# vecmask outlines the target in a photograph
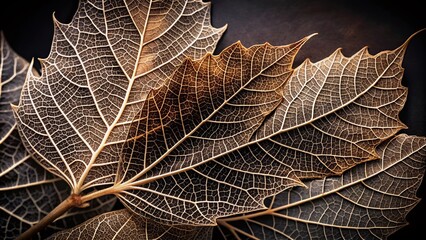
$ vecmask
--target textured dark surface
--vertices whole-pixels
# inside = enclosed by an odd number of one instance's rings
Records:
[[[329,55],[338,47],[343,47],[343,53],[347,56],[351,55],[367,44],[373,54],[386,49],[393,49],[398,46],[413,33],[418,30],[426,27],[426,20],[421,2],[412,0],[404,1],[398,5],[366,0],[350,2],[323,1],[253,0],[213,0],[212,8],[213,26],[220,27],[227,22],[228,29],[218,47],[218,51],[239,39],[246,46],[267,41],[273,44],[287,44],[315,32],[320,34],[303,47],[296,61],[296,66],[308,57],[313,61],[317,61]],[[28,60],[34,57],[46,57],[49,52],[53,29],[52,12],[56,12],[55,16],[62,21],[69,21],[77,6],[76,1],[20,1],[12,1],[10,5],[2,6],[0,17],[0,26],[14,49]],[[426,98],[425,94],[426,90],[426,53],[426,33],[424,32],[414,38],[408,48],[403,65],[405,69],[403,84],[409,88],[408,100],[401,115],[401,120],[409,127],[406,133],[426,136]],[[390,239],[416,239],[418,234],[424,232],[426,207],[423,200],[408,216],[409,226],[405,227],[393,235]],[[418,193],[419,197],[426,197],[424,182]]]

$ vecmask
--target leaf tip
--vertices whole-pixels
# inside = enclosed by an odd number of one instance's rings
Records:
[[[46,66],[47,60],[47,58],[37,58],[37,59],[39,62],[41,66],[42,70],[43,72],[43,70]],[[32,69],[33,65],[34,59],[33,61],[33,58],[30,66]]]
[[[319,34],[320,33],[315,32],[317,33],[313,33],[305,37],[305,39],[309,40],[311,38]]]
[[[26,78],[28,78],[32,72],[32,69],[34,69],[34,58],[31,58],[31,60],[28,65],[27,73],[26,76],[27,74]]]
[[[239,49],[246,49],[246,48],[241,41],[242,40],[237,40],[237,41],[228,47],[227,46],[226,50]],[[221,52],[226,52],[225,50]]]
[[[423,32],[426,31],[426,28],[423,28],[419,30],[414,33],[405,41],[403,45],[408,45],[408,44],[414,37]]]
[[[422,28],[424,29],[421,29],[417,31],[408,37],[406,41],[399,47],[395,50],[400,50],[402,53],[403,55],[405,51],[412,39],[419,34],[425,31],[426,31],[426,28]]]
[[[222,33],[226,31],[228,27],[228,24],[225,24],[225,25],[219,28],[218,27],[218,32]]]
[[[300,182],[299,188],[300,187],[301,187],[305,189],[308,189],[309,188],[306,184],[301,181]]]
[[[65,24],[60,21],[56,18],[56,12],[53,12],[52,15],[52,19],[54,26],[54,31],[56,31],[57,28],[60,29],[65,25],[68,25],[66,24]],[[55,34],[57,33],[53,33]]]
[[[311,58],[306,58],[302,63],[300,66],[302,67],[303,66],[312,65],[313,64],[311,60],[309,59]]]
[[[295,43],[295,45],[299,45],[299,47],[301,47],[309,40],[313,37],[317,35],[318,35],[318,33],[315,33],[311,34],[307,36],[306,36]]]
[[[402,130],[405,129],[403,130],[408,129],[408,126],[400,120],[398,118],[398,122],[400,125],[400,129]]]
[[[55,24],[59,23],[59,21],[56,17],[55,14],[56,14],[55,10],[52,14],[52,19],[54,23]]]
[[[34,67],[34,58],[32,58],[28,66],[28,67],[25,79],[24,88],[25,86],[29,80],[39,79],[39,75],[37,71]],[[42,67],[44,67],[44,66],[43,62],[38,59],[39,60]]]
[[[343,49],[344,48],[340,47],[336,49],[333,55],[335,54],[339,55],[343,55],[342,51]]]

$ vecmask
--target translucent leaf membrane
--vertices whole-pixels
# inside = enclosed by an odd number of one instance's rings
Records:
[[[123,161],[120,167],[121,178],[117,181],[116,186],[122,185],[126,190],[118,194],[128,208],[139,213],[177,224],[214,224],[214,218],[220,216],[262,207],[260,201],[262,195],[274,193],[266,181],[276,187],[299,184],[296,178],[292,179],[284,174],[269,181],[266,170],[259,168],[247,168],[243,173],[231,168],[236,164],[242,167],[246,161],[253,161],[234,151],[246,144],[265,119],[282,101],[282,88],[292,72],[292,65],[294,57],[309,37],[292,44],[278,47],[267,44],[246,48],[239,43],[234,44],[217,56],[208,55],[198,61],[187,61],[177,69],[169,82],[163,87],[151,93],[129,131],[129,140],[123,149]],[[225,155],[227,163],[222,164],[215,159]],[[283,172],[282,168],[267,171]],[[252,192],[246,189],[252,187]]]
[[[1,69],[0,81],[0,144],[4,142],[9,135],[15,128],[16,123],[10,105],[12,103],[17,104],[19,101],[20,93],[25,80],[29,65],[27,61],[17,55],[10,47],[6,41],[2,33],[0,33],[0,71]],[[4,169],[6,166],[2,166]]]

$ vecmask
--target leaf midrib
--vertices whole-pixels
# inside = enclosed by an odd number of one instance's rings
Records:
[[[108,128],[97,150],[93,153],[91,158],[88,164],[79,180],[76,188],[78,193],[91,186],[87,184],[83,185],[83,184],[96,160],[99,155],[108,144],[107,142],[111,133],[117,125],[121,125],[119,121],[125,109],[128,104],[128,100],[130,96],[131,90],[136,80],[140,77],[156,70],[163,66],[167,63],[181,55],[179,53],[174,57],[168,61],[148,71],[141,74],[136,75],[137,63],[139,60],[142,49],[147,43],[144,43],[144,36],[146,28],[149,18],[149,11],[151,8],[151,0],[150,4],[146,19],[144,31],[141,35],[141,40],[137,60],[135,64],[132,78],[129,79],[129,82],[125,97],[123,101],[120,109],[114,121]],[[187,1],[180,14],[169,28],[175,25],[182,16],[186,6]],[[198,37],[194,39],[193,43],[196,41],[201,34],[204,27],[202,27],[198,34]],[[189,44],[184,50],[180,53],[182,53],[193,45]],[[114,142],[120,143],[125,141],[125,138]],[[127,76],[126,71],[122,68],[123,73]],[[126,7],[129,13],[129,16],[131,16],[127,5],[126,3]],[[109,38],[106,38],[108,42],[110,47],[112,46],[109,42]],[[199,12],[207,6],[205,6],[196,12]],[[97,108],[101,116],[102,116],[101,111]],[[154,39],[148,42],[148,43],[154,41]],[[118,58],[114,54],[114,55],[117,60]],[[115,52],[111,49],[113,53]],[[134,21],[132,17],[132,21]]]
[[[200,165],[212,160],[210,159],[205,160],[193,165],[174,171],[148,178],[137,181],[136,180],[142,176],[154,167],[160,162],[164,159],[175,149],[183,142],[187,139],[201,127],[205,123],[227,104],[228,102],[243,90],[248,85],[265,71],[274,65],[290,53],[305,43],[307,39],[299,43],[288,51],[288,52],[279,58],[261,71],[240,87],[238,91],[237,91],[225,101],[206,118],[201,121],[198,125],[175,144],[169,149],[159,158],[156,160],[149,166],[130,179],[123,183],[120,184],[127,185],[131,186],[140,185],[153,181],[157,179],[162,178],[182,172]],[[223,153],[218,156],[214,157],[215,158],[220,157],[220,155],[224,155],[227,153]],[[289,73],[294,70],[289,69]],[[238,148],[232,149],[234,150],[239,149]],[[245,146],[249,144],[244,144]]]

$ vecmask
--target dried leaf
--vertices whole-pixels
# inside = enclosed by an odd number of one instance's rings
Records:
[[[393,51],[386,51],[372,57],[365,48],[350,58],[344,57],[340,51],[317,63],[306,62],[297,68],[282,89],[280,84],[288,78],[282,73],[290,70],[291,61],[287,59],[275,60],[281,55],[269,49],[280,49],[266,45],[243,49],[239,43],[230,47],[217,56],[208,56],[196,62],[185,62],[174,74],[171,81],[162,88],[152,93],[130,131],[130,140],[125,148],[124,162],[119,172],[124,175],[116,185],[121,190],[117,194],[128,208],[142,215],[174,224],[216,224],[215,219],[222,216],[264,208],[263,199],[290,187],[303,184],[301,180],[340,174],[356,164],[377,158],[374,147],[393,135],[404,126],[398,119],[398,114],[405,102],[406,88],[401,86],[402,69],[401,65],[407,42]],[[294,49],[305,40],[282,48]],[[277,98],[276,93],[285,96]]]
[[[212,236],[212,227],[207,227],[197,226],[199,227],[180,225],[182,226],[177,226],[163,225],[159,223],[147,220],[139,216],[132,213],[126,209],[122,209],[97,216],[73,228],[62,231],[51,236],[49,239],[55,239],[59,240],[64,239],[101,239],[105,240],[112,239],[134,240],[141,239],[156,239],[179,240],[177,239],[188,240],[192,239],[197,240],[209,240]]]
[[[248,169],[246,183],[240,178],[245,176],[241,173],[231,176],[236,182],[223,184],[215,178],[226,178],[232,170],[212,160],[228,153],[230,158],[235,158],[231,164],[239,164],[246,159],[232,155],[232,151],[248,143],[251,137],[262,123],[266,116],[272,112],[282,100],[282,87],[292,72],[291,67],[294,57],[300,48],[308,39],[308,37],[293,44],[277,47],[266,44],[245,48],[239,43],[234,44],[217,56],[208,55],[199,61],[187,61],[177,69],[172,78],[165,86],[151,93],[130,131],[128,144],[124,148],[123,164],[119,167],[120,178],[116,185],[128,188],[118,194],[129,208],[142,214],[147,214],[175,224],[214,224],[215,217],[259,208],[262,194],[272,194],[268,186],[264,186],[263,173],[257,176]],[[276,186],[292,184],[293,179],[277,178],[272,184]],[[244,189],[248,186],[256,188],[251,194]]]
[[[1,239],[14,239],[20,234],[45,216],[70,194],[70,189],[64,181],[48,172],[36,163],[24,148],[18,133],[10,104],[17,104],[29,65],[25,60],[13,52],[1,33],[0,38],[0,63],[1,75],[0,82],[1,86],[0,97],[0,124],[1,130],[0,153],[0,215]],[[76,209],[64,215],[43,232],[39,233],[38,238],[43,238],[60,229],[71,227],[91,217],[111,209],[115,202],[115,198],[104,197],[91,202],[91,207],[86,209]]]
[[[21,100],[16,112],[24,143],[34,157],[46,168],[65,179],[76,194],[92,186],[113,183],[116,174],[121,144],[126,138],[127,129],[150,89],[158,87],[170,77],[175,68],[187,57],[200,58],[208,52],[212,52],[225,28],[215,29],[210,24],[210,5],[199,0],[147,1],[89,1],[85,0],[80,3],[76,14],[70,24],[63,24],[55,20],[55,31],[51,52],[48,58],[42,61],[42,77],[29,75],[23,90]]]
[[[41,78],[30,74],[24,86],[19,106],[14,109],[25,145],[43,166],[65,179],[74,193],[83,199],[90,199],[107,194],[117,194],[128,209],[148,219],[171,225],[215,225],[217,218],[266,208],[264,199],[291,187],[304,185],[303,180],[340,174],[357,164],[378,158],[375,150],[378,145],[405,127],[397,117],[405,102],[407,89],[400,85],[403,72],[401,64],[408,41],[395,50],[382,52],[374,56],[369,54],[366,48],[349,58],[337,51],[329,57],[317,63],[307,61],[293,71],[292,66],[295,55],[309,37],[287,46],[275,47],[265,44],[246,48],[237,42],[217,56],[203,55],[212,51],[223,30],[210,27],[208,5],[197,0],[183,1],[151,1],[134,2],[118,1],[93,2],[83,1],[70,25],[56,22],[51,55],[42,61],[43,71]],[[86,189],[101,185],[111,185],[100,191],[87,194]]]
[[[267,210],[236,217],[232,217],[219,220],[220,227],[227,238],[280,239],[383,239],[407,224],[405,218],[409,211],[421,200],[415,196],[424,175],[426,164],[426,138],[401,134],[379,146],[377,151],[381,159],[358,165],[346,172],[341,177],[328,177],[323,179],[306,182],[307,188],[298,187],[287,190],[273,197]]]

